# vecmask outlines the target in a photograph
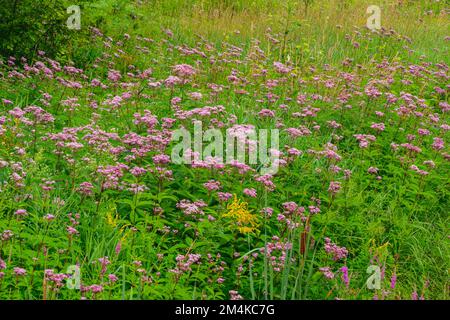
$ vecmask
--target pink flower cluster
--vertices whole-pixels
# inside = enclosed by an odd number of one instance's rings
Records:
[[[208,205],[202,200],[191,202],[190,200],[184,199],[180,201],[179,201],[176,206],[178,209],[182,210],[185,215],[204,215],[202,208],[206,207]]]
[[[285,265],[288,259],[288,253],[292,248],[292,243],[286,242],[281,241],[279,237],[273,235],[272,240],[274,242],[268,242],[265,247],[261,249],[261,254],[265,254],[270,264],[275,272],[281,272]]]
[[[175,275],[180,275],[186,272],[191,271],[192,271],[192,265],[200,265],[201,263],[201,255],[199,254],[189,254],[185,255],[178,255],[176,258],[177,263],[175,269],[170,270],[170,272],[177,274]]]
[[[333,260],[337,261],[338,260],[344,259],[347,257],[348,253],[347,249],[344,247],[340,247],[336,245],[337,244],[331,242],[330,238],[326,237],[325,240],[324,248],[327,253],[332,255]]]

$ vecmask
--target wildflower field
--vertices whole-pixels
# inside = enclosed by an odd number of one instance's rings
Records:
[[[450,126],[449,117],[449,5],[444,1],[246,1],[182,0],[128,1],[113,0],[79,1],[81,28],[69,28],[69,1],[6,1],[0,12],[11,20],[0,19],[0,243],[0,300],[128,299],[269,300],[326,299],[449,299]],[[381,29],[371,29],[366,26],[368,5],[381,7]],[[231,136],[233,154],[224,150]]]

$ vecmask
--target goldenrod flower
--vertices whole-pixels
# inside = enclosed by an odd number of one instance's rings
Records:
[[[113,215],[112,209],[110,212],[109,210],[106,216],[106,220],[107,224],[113,227],[114,228],[116,227],[119,219],[117,212],[114,218]]]
[[[250,212],[247,207],[248,203],[239,201],[236,195],[234,195],[234,199],[232,203],[227,206],[228,211],[222,216],[230,218],[236,223],[238,231],[243,234],[252,233],[256,231],[258,226],[258,217]]]

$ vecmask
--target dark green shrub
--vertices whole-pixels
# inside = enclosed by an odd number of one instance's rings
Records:
[[[31,58],[35,56],[38,50],[43,50],[50,56],[56,56],[62,52],[67,44],[77,38],[84,35],[87,28],[85,27],[80,30],[70,30],[66,23],[69,16],[66,9],[71,5],[76,4],[81,6],[80,1],[70,3],[66,1],[56,0],[0,0],[0,55],[7,56],[12,55],[18,57],[23,56]]]

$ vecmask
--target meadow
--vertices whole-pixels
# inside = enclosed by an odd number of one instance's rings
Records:
[[[449,216],[450,208],[449,87],[449,5],[444,1],[294,1],[198,0],[134,1],[81,1],[81,30],[66,30],[68,1],[54,6],[49,0],[7,13],[12,21],[0,25],[0,149],[0,300],[135,299],[261,300],[266,299],[300,300],[304,299],[395,300],[449,299]],[[175,134],[181,129],[193,134],[197,125],[224,135],[231,130],[239,145],[248,152],[245,158],[226,162],[217,155],[208,157],[188,149],[183,154],[191,160],[187,164],[174,162]],[[269,150],[278,168],[267,174],[265,162],[249,163],[249,152],[260,143],[247,133],[278,129],[279,146]],[[374,4],[381,6],[381,30],[368,30],[366,7]],[[28,20],[28,33],[11,32],[21,26]],[[211,141],[199,141],[204,151]]]

